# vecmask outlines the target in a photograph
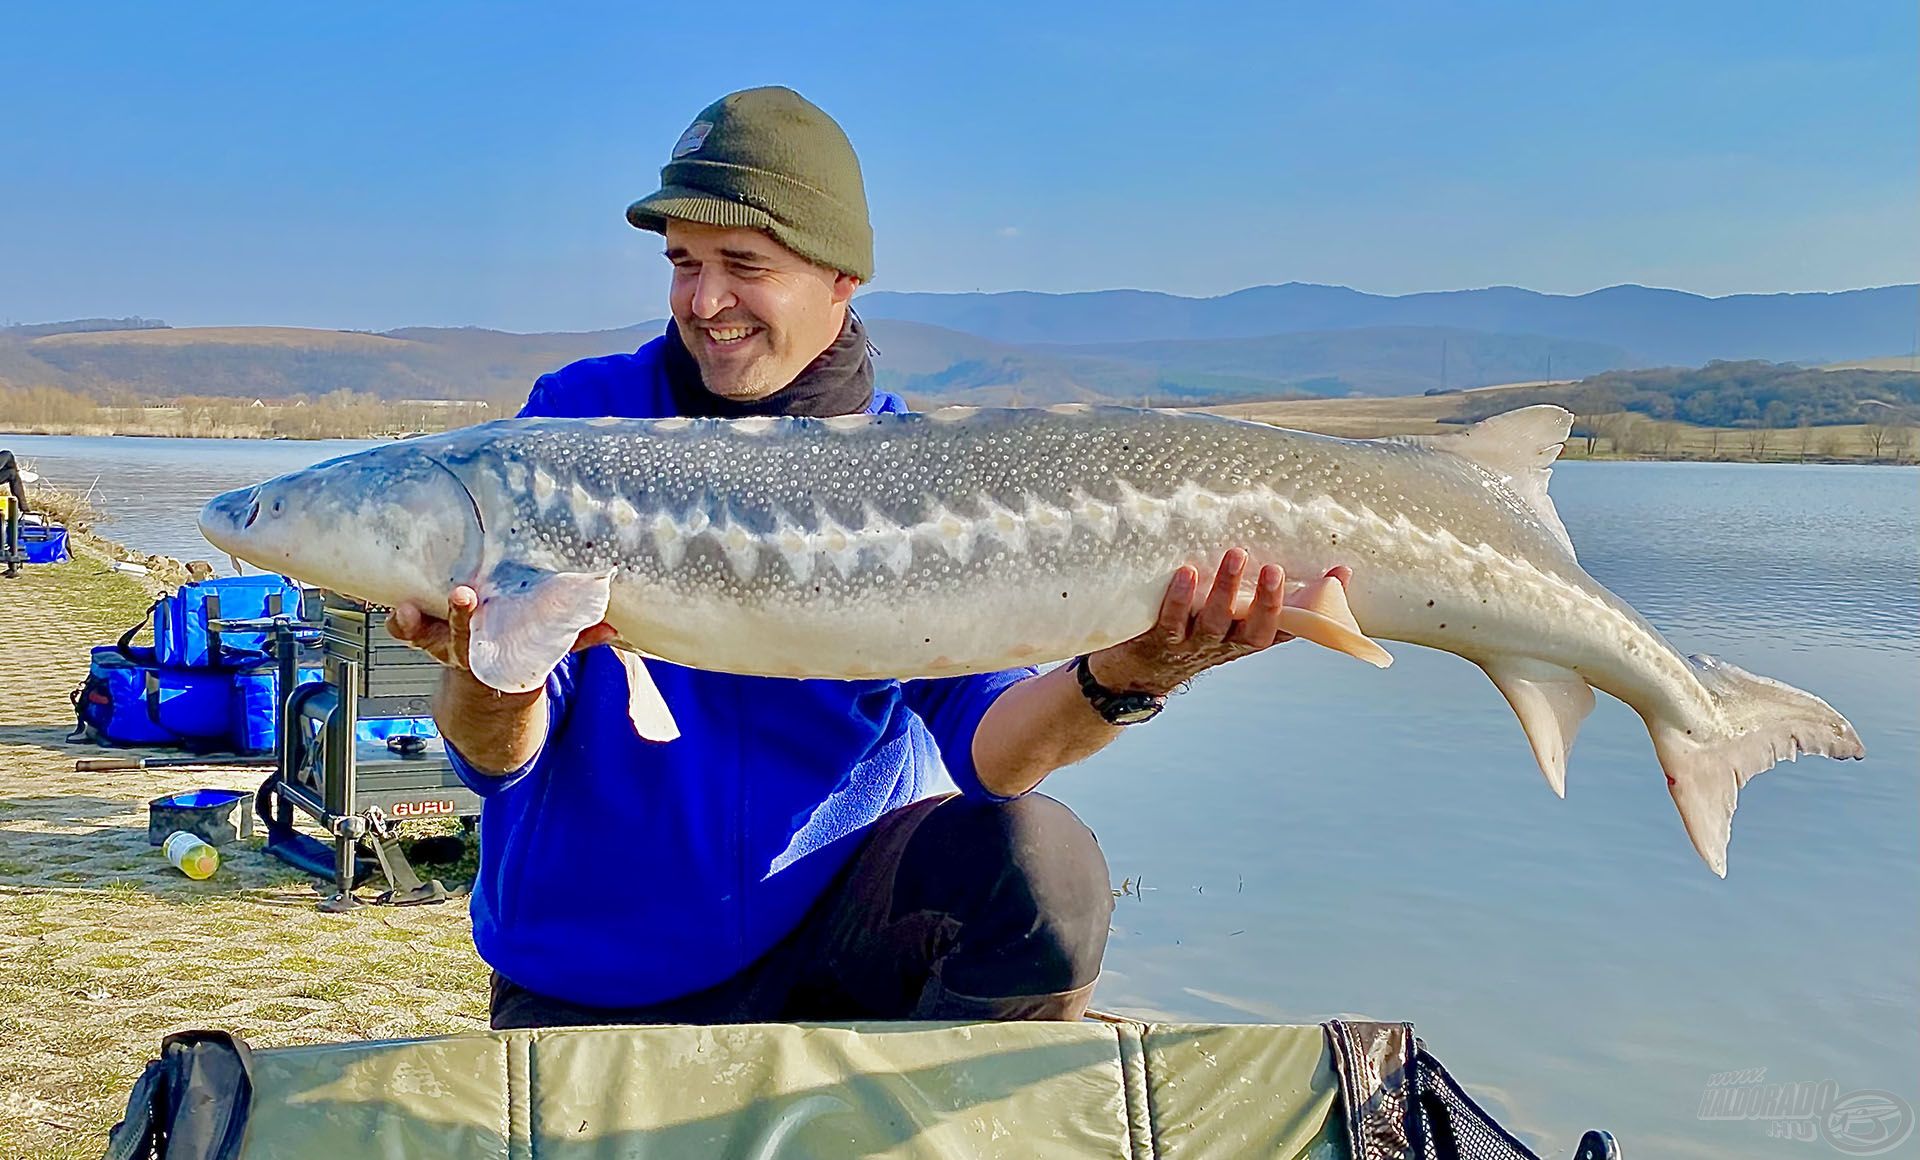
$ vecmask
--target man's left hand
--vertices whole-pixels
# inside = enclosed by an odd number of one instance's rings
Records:
[[[1285,574],[1277,563],[1261,567],[1250,604],[1239,607],[1239,592],[1249,557],[1245,549],[1233,548],[1224,555],[1205,598],[1197,598],[1198,571],[1189,565],[1177,570],[1164,597],[1155,625],[1140,636],[1090,655],[1087,662],[1094,679],[1108,689],[1166,695],[1209,668],[1293,639],[1278,626],[1285,593]],[[1344,567],[1330,573],[1345,585],[1350,574]]]

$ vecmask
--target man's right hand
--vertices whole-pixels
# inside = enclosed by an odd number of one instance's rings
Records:
[[[446,620],[428,616],[419,606],[410,602],[401,602],[395,606],[387,622],[388,630],[396,639],[427,652],[442,664],[463,671],[468,671],[468,652],[470,623],[479,601],[476,591],[468,585],[453,587],[448,599],[449,614]],[[612,642],[618,633],[611,626],[602,621],[581,631],[570,651],[577,651]]]
[[[447,619],[428,616],[416,605],[404,602],[395,606],[387,622],[388,631],[396,639],[427,652],[446,667],[433,703],[433,714],[442,736],[472,767],[483,772],[501,774],[523,767],[538,753],[545,740],[547,718],[544,687],[523,693],[504,693],[482,684],[468,669],[470,621],[479,603],[476,590],[462,584],[450,591]],[[603,621],[580,632],[572,651],[611,642],[617,633]]]

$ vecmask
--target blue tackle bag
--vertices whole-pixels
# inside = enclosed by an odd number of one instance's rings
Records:
[[[238,620],[300,614],[301,590],[297,584],[277,574],[217,578],[189,583],[153,604],[151,614],[156,662],[164,666],[187,668],[242,664],[268,657],[268,634],[263,632],[216,632],[209,623],[223,619]]]
[[[232,715],[233,675],[225,671],[170,668],[154,663],[144,650],[122,650],[118,645],[92,648],[88,677],[73,696],[77,727],[69,741],[92,739],[103,745],[184,747],[202,752],[229,748]]]

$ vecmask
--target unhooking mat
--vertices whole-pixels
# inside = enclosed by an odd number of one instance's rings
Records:
[[[1077,1022],[1071,1023],[671,1026],[535,1030],[251,1051],[219,1032],[174,1035],[137,1085],[107,1152],[109,1160],[335,1160],[350,1156],[495,1158],[499,1160],[681,1160],[704,1157],[976,1157],[1149,1160],[1268,1156],[1288,1160],[1384,1160],[1388,1157],[1535,1160],[1517,1141],[1486,1122],[1501,1150],[1461,1150],[1456,1129],[1436,1149],[1417,1081],[1425,1054],[1406,1025],[1240,1026]]]

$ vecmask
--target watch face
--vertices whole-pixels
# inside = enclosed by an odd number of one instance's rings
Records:
[[[1144,693],[1119,693],[1101,687],[1089,671],[1086,655],[1075,660],[1075,672],[1081,691],[1104,720],[1112,725],[1123,726],[1144,722],[1156,716],[1164,706],[1164,699]]]
[[[1150,720],[1161,712],[1163,705],[1158,699],[1149,699],[1142,703],[1115,705],[1108,715],[1108,720],[1115,725],[1132,725]]]

